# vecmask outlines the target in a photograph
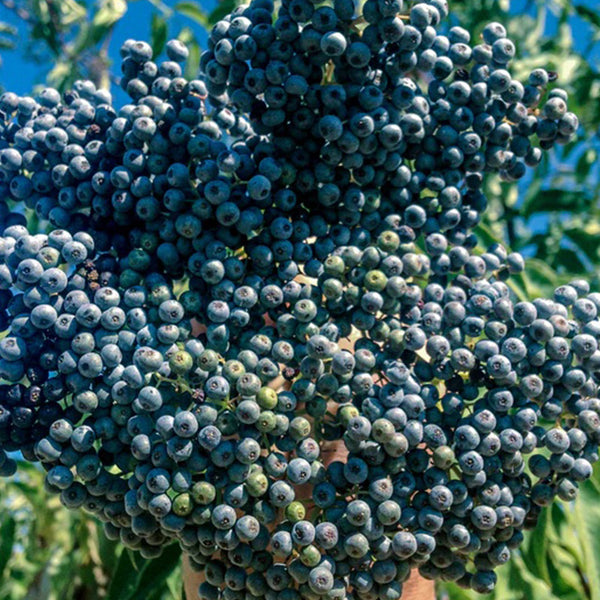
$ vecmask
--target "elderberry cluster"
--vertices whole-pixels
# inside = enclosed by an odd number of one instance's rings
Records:
[[[167,60],[157,63],[147,42],[128,40],[122,45],[122,86],[132,101],[117,109],[109,93],[81,80],[65,95],[47,87],[36,97],[0,96],[0,324],[0,475],[15,474],[14,450],[46,469],[46,488],[70,508],[84,508],[104,522],[107,535],[151,558],[176,540],[205,578],[199,589],[200,600],[346,600],[398,600],[411,570],[488,593],[495,584],[494,568],[507,562],[542,509],[558,497],[571,500],[599,457],[600,296],[580,279],[557,289],[553,298],[517,302],[509,287],[511,276],[524,270],[523,257],[496,244],[483,251],[473,232],[487,206],[482,184],[491,173],[513,182],[541,161],[543,151],[570,141],[579,126],[552,74],[537,68],[524,83],[512,77],[509,64],[516,51],[502,24],[488,24],[476,46],[462,27],[445,28],[446,1],[366,0],[359,15],[352,0],[316,5],[308,0],[254,0],[220,20],[212,29],[197,80],[182,76],[188,49],[175,39],[166,44]]]

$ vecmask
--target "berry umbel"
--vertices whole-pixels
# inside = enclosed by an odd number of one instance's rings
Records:
[[[523,258],[497,244],[484,251],[473,232],[487,206],[483,183],[490,174],[514,182],[539,163],[544,151],[572,139],[579,125],[549,73],[536,68],[524,82],[512,77],[509,64],[516,51],[501,23],[487,25],[478,41],[460,26],[446,27],[446,1],[366,0],[359,15],[352,0],[316,5],[309,0],[252,0],[213,26],[197,80],[182,76],[188,49],[176,39],[166,44],[166,59],[158,61],[147,42],[128,40],[122,46],[121,84],[132,102],[115,108],[109,93],[84,80],[64,95],[46,88],[35,99],[6,92],[0,98],[0,322],[0,475],[13,476],[17,463],[6,453],[18,450],[47,469],[46,488],[70,508],[84,508],[104,522],[107,535],[151,558],[175,539],[207,578],[198,591],[202,600],[244,598],[397,600],[411,570],[488,593],[495,584],[494,569],[508,560],[540,513],[556,496],[571,501],[599,455],[600,296],[579,280],[557,289],[553,298],[517,302],[507,283],[524,268]],[[340,460],[328,461],[323,448],[341,448]]]

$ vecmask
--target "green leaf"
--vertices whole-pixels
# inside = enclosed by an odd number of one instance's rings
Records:
[[[597,225],[592,223],[584,229],[585,228],[571,228],[563,230],[563,234],[569,238],[572,242],[577,247],[595,264],[598,260],[599,255],[598,236]]]
[[[562,271],[566,271],[570,274],[586,273],[586,268],[580,257],[576,251],[570,248],[562,248],[556,253],[555,260],[555,265],[561,268]]]
[[[559,600],[551,591],[547,584],[530,573],[522,557],[517,552],[509,564],[509,577],[511,588],[519,590],[517,598],[531,600]]]
[[[526,265],[525,272],[531,282],[538,287],[538,291],[529,290],[535,294],[539,294],[539,288],[551,286],[556,286],[557,280],[557,273],[546,262],[538,259],[533,258],[526,261]]]
[[[107,595],[105,600],[124,600],[129,599],[131,595],[136,589],[139,575],[131,561],[129,552],[124,548],[120,556],[109,587]]]
[[[523,199],[522,198],[521,206],[526,205],[534,200],[540,192],[543,182],[541,178],[535,178],[527,188],[527,191]]]
[[[484,223],[480,223],[476,229],[476,233],[481,242],[482,242],[483,246],[487,247],[494,243],[502,243],[502,241],[496,234],[488,224]]]
[[[75,70],[71,62],[69,61],[55,60],[54,66],[48,74],[47,77],[48,82],[58,89],[62,90],[69,80]]]
[[[577,162],[576,167],[576,172],[579,177],[584,178],[588,176],[592,167],[597,163],[597,151],[593,148],[588,148],[582,153]]]
[[[93,46],[101,41],[121,18],[123,17],[127,10],[127,2],[124,0],[104,0],[92,20],[91,26],[87,43]]]
[[[571,213],[575,212],[578,213],[588,209],[591,203],[589,199],[585,193],[579,191],[560,189],[545,189],[537,193],[527,197],[523,203],[520,210],[520,215],[526,218],[538,213],[566,211]]]
[[[99,558],[102,564],[108,572],[115,572],[118,559],[118,546],[117,542],[108,539],[105,535],[102,526],[98,524],[95,524]]]
[[[58,5],[60,9],[61,16],[60,23],[60,28],[63,29],[68,27],[82,20],[86,17],[86,8],[80,3],[75,0],[62,0]]]
[[[447,592],[447,597],[452,600],[474,600],[475,598],[474,594],[470,590],[466,590],[453,583],[444,583],[438,582],[437,589],[438,591],[437,598],[446,598],[446,594],[440,594],[439,592],[443,591]]]
[[[12,36],[16,36],[18,32],[16,28],[13,26],[3,21],[0,21],[0,33],[1,33]]]
[[[209,18],[209,25],[211,26],[235,9],[238,4],[235,0],[221,0],[217,5],[217,7],[210,13]]]
[[[185,71],[185,76],[188,80],[192,80],[197,78],[199,70],[200,59],[201,53],[201,49],[199,44],[194,38],[188,45],[189,54],[188,58],[186,62]]]
[[[121,554],[105,600],[147,600],[153,597],[157,590],[161,590],[161,599],[166,586],[166,581],[172,573],[178,566],[180,562],[181,551],[177,544],[173,544],[165,548],[161,557],[150,560],[141,559],[136,553],[124,549]]]
[[[198,3],[190,1],[184,1],[177,3],[174,7],[175,11],[190,18],[206,28],[209,24],[209,20],[207,15]]]
[[[151,26],[151,45],[153,50],[153,54],[155,57],[161,54],[165,46],[168,36],[168,28],[166,20],[162,17],[155,13],[152,15]]]
[[[92,24],[97,27],[110,28],[123,17],[127,10],[127,2],[124,0],[103,0],[99,8],[93,18]]]
[[[600,14],[588,7],[583,5],[575,5],[574,8],[576,13],[582,18],[587,21],[595,27],[600,29]]]
[[[507,282],[511,289],[515,294],[520,301],[525,301],[529,300],[530,296],[530,292],[531,284],[525,272],[520,274],[517,274],[511,277]]]
[[[596,487],[591,482],[585,482],[580,489],[580,495],[573,508],[573,514],[584,559],[585,569],[585,574],[588,580],[590,595],[590,600],[600,600],[600,537],[598,533],[600,529],[600,506]]]
[[[600,468],[596,467],[591,477],[584,485],[587,487],[593,487],[596,491],[596,493],[600,494]]]
[[[577,562],[571,553],[556,543],[550,543],[548,546],[548,569],[550,577],[550,582],[554,593],[562,599],[567,598],[574,594],[574,598],[584,598],[586,594],[583,583],[579,573]]]
[[[69,56],[70,62],[76,62],[77,58],[87,50],[91,49],[105,39],[109,33],[119,20],[123,17],[127,10],[127,2],[124,0],[102,0],[98,9],[94,14],[90,22],[81,28],[69,52]]]
[[[528,540],[527,546],[522,549],[523,558],[531,574],[544,581],[549,584],[551,583],[547,562],[547,546],[548,530],[551,524],[551,512],[545,508],[540,516],[537,526],[533,531]]]
[[[12,553],[13,545],[15,538],[16,524],[14,519],[10,516],[5,517],[0,528],[0,580]]]
[[[179,567],[181,558],[181,550],[177,544],[170,544],[163,552],[161,556],[155,559],[145,561],[140,576],[139,584],[136,588],[134,593],[130,596],[130,600],[147,600],[150,596],[154,597],[159,590],[162,590],[160,597],[163,597],[164,589],[167,580],[174,570]]]

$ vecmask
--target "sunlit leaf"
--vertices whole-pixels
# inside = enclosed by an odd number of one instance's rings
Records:
[[[105,36],[124,15],[127,10],[127,2],[124,0],[103,0],[99,8],[92,19],[88,40],[88,44],[94,45],[101,41]]]
[[[0,21],[0,33],[5,34],[11,36],[16,36],[18,32],[16,28],[13,26],[3,21]]]
[[[189,55],[185,67],[185,76],[190,80],[198,78],[200,59],[201,53],[201,49],[199,43],[194,38],[188,45]]]

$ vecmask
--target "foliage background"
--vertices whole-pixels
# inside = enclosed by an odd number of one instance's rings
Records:
[[[520,76],[539,65],[558,72],[560,85],[571,93],[571,109],[579,115],[582,126],[575,142],[548,156],[537,171],[517,186],[493,180],[489,183],[490,208],[478,232],[483,245],[499,240],[528,257],[526,273],[513,284],[517,295],[531,297],[549,294],[557,284],[582,275],[600,290],[600,10],[598,0],[457,0],[451,2],[453,24],[460,24],[477,36],[486,23],[495,19],[505,24],[520,53],[513,66]],[[83,77],[114,90],[118,102],[126,99],[118,87],[118,71],[110,75],[111,65],[118,62],[118,47],[127,36],[149,39],[158,54],[169,37],[179,37],[191,46],[188,74],[194,76],[206,37],[206,28],[232,8],[237,0],[171,1],[165,0],[0,0],[0,87],[25,95],[44,83],[66,90],[75,79]],[[182,598],[179,552],[173,546],[160,558],[149,562],[104,537],[96,520],[84,513],[69,513],[43,492],[43,474],[34,466],[22,463],[17,480],[0,482],[0,599],[5,600],[177,600]],[[600,600],[600,467],[592,480],[582,486],[580,497],[574,504],[557,504],[545,511],[536,530],[527,535],[524,546],[500,572],[498,588],[490,598],[497,600]],[[470,600],[479,596],[450,585],[439,585],[440,600]]]

